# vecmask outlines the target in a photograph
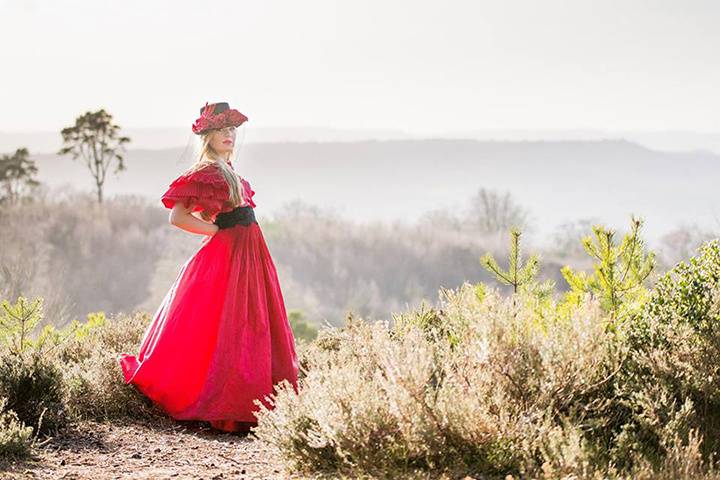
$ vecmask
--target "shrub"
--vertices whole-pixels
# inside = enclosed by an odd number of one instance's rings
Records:
[[[0,358],[0,397],[7,398],[7,408],[13,410],[24,424],[32,426],[40,433],[55,432],[66,423],[66,411],[63,399],[63,379],[61,370],[54,364],[36,355],[5,355]]]
[[[102,314],[98,313],[90,317],[88,321],[75,337],[63,345],[57,355],[67,363],[65,370],[66,402],[69,412],[74,419],[109,420],[107,419],[153,417],[159,413],[150,400],[132,386],[125,384],[118,358],[120,353],[131,351],[137,347],[150,320],[146,313],[137,313],[130,315],[119,314],[109,320]]]
[[[313,325],[307,321],[301,311],[290,311],[288,315],[289,322],[295,338],[298,342],[305,341],[312,341],[318,336],[318,329]]]
[[[58,330],[47,324],[40,333],[35,331],[42,318],[42,297],[30,302],[20,296],[16,303],[2,302],[3,314],[0,318],[0,337],[4,342],[4,349],[0,351],[0,394],[8,398],[8,405],[25,424],[37,426],[43,414],[40,432],[45,433],[65,425],[68,420],[90,419],[99,420],[126,417],[138,418],[160,414],[149,400],[133,387],[125,384],[118,358],[120,353],[129,351],[137,347],[150,320],[148,314],[119,315],[109,320],[103,312],[90,313],[84,323],[74,319],[65,329]]]
[[[365,323],[349,314],[346,327],[322,330],[317,339],[304,349],[299,394],[288,383],[280,388],[269,409],[261,405],[256,435],[289,470],[390,478],[410,475],[443,474],[488,477],[509,475],[536,478],[720,478],[714,467],[720,448],[720,328],[720,248],[718,241],[708,242],[688,264],[679,264],[648,291],[642,284],[652,263],[652,254],[645,253],[634,232],[618,246],[605,234],[605,256],[600,256],[593,278],[584,277],[571,294],[558,302],[531,276],[518,283],[517,292],[507,299],[482,284],[464,284],[456,290],[442,289],[439,308],[422,304],[418,309],[393,315],[394,325],[385,322]],[[611,285],[598,279],[625,262],[629,274]]]
[[[457,290],[442,290],[443,302],[440,309],[429,309],[424,305],[418,310],[398,316],[392,329],[387,322],[366,323],[350,316],[345,327],[323,331],[306,352],[306,369],[298,396],[289,387],[280,388],[272,409],[261,408],[256,436],[277,453],[288,468],[308,472],[326,471],[353,474],[361,472],[383,477],[425,472],[489,475],[513,474],[538,475],[544,470],[571,472],[590,471],[593,458],[592,437],[584,430],[604,428],[601,422],[586,421],[601,411],[604,388],[618,368],[621,352],[614,347],[598,302],[586,301],[569,323],[564,319],[549,319],[540,324],[533,310],[512,299],[502,299],[497,292],[466,283]]]
[[[665,425],[684,404],[692,406],[681,420],[671,422],[675,428],[672,434],[689,441],[690,430],[694,430],[699,435],[705,460],[720,453],[720,366],[717,361],[720,356],[720,245],[716,239],[703,245],[696,256],[687,263],[681,262],[661,278],[652,292],[649,301],[627,326],[627,334],[632,354],[623,375],[623,395],[631,409],[638,413],[625,427],[628,438],[635,438],[636,449],[657,465],[664,460],[672,449],[657,425]]]
[[[720,241],[716,239],[701,245],[698,254],[686,262],[681,262],[663,276],[657,283],[651,297],[644,310],[636,327],[646,327],[646,333],[650,334],[648,322],[653,321],[660,325],[672,326],[676,321],[687,324],[700,335],[714,335],[720,328],[720,309],[718,305],[717,288],[720,283]],[[654,344],[662,343],[662,337],[650,335],[646,340]],[[635,333],[639,334],[643,331],[638,328]],[[638,335],[638,340],[643,335]]]
[[[41,297],[29,302],[25,297],[19,297],[14,305],[6,301],[0,302],[0,389],[0,396],[5,398],[7,408],[13,411],[17,418],[26,425],[34,427],[37,433],[47,433],[55,431],[67,423],[63,398],[63,380],[61,371],[49,353],[59,337],[58,331],[48,325],[37,335],[35,331],[42,319],[43,302]]]
[[[30,453],[32,445],[31,436],[33,431],[33,427],[25,426],[14,411],[6,409],[7,399],[0,397],[0,458],[5,457],[22,457],[26,456]]]

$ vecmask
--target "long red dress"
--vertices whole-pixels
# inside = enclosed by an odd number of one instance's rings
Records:
[[[133,384],[172,417],[179,420],[207,420],[216,428],[228,431],[246,430],[258,422],[253,412],[259,410],[252,400],[257,399],[270,406],[263,396],[273,393],[275,384],[286,378],[297,389],[298,366],[293,335],[287,317],[277,273],[260,227],[256,222],[222,229],[204,240],[199,248],[184,264],[146,330],[137,356],[122,354],[120,361],[126,384]],[[175,179],[160,199],[168,209],[179,201],[196,211],[206,210],[212,214],[232,210],[228,185],[218,166],[210,165],[197,172],[186,173]],[[253,191],[246,179],[239,178],[244,202],[254,208]]]

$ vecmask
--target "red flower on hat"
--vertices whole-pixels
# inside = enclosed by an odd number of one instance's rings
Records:
[[[216,115],[212,114],[215,108],[215,104],[209,105],[207,101],[201,115],[195,122],[192,127],[192,131],[197,134],[199,134],[207,130],[212,129],[223,128],[229,126],[238,126],[248,120],[246,116],[237,110],[229,108],[226,110]]]

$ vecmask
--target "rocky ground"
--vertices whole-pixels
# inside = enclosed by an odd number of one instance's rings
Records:
[[[28,460],[0,463],[0,479],[240,479],[280,479],[299,478],[283,472],[274,464],[268,452],[264,451],[252,435],[226,433],[211,429],[205,422],[169,422],[161,425],[136,423],[118,424],[87,422],[73,427],[61,436],[46,439],[42,445],[36,448],[36,453]]]

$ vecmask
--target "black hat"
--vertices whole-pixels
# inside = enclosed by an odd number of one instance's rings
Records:
[[[226,102],[216,102],[218,103],[211,104],[207,104],[200,109],[200,115],[202,115],[205,109],[210,106],[213,105],[214,107],[213,114],[217,114],[221,113],[229,108],[229,104]]]

